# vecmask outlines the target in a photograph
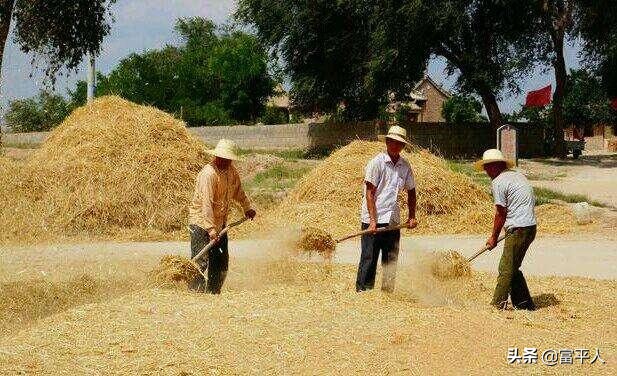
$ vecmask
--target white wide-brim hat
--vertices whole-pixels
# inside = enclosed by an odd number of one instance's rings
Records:
[[[474,165],[475,169],[479,171],[483,171],[483,166],[486,164],[496,162],[505,162],[507,167],[508,168],[512,168],[515,164],[511,161],[506,159],[501,151],[497,149],[487,149],[483,154],[482,159],[475,162]]]
[[[379,135],[378,138],[380,141],[384,141],[387,138],[395,140],[403,143],[409,146],[410,144],[408,140],[407,139],[407,132],[405,128],[398,126],[394,125],[396,126],[392,126],[388,129],[388,133],[385,135]]]
[[[227,139],[220,139],[214,149],[208,150],[206,151],[207,153],[220,158],[236,161],[241,160],[237,153],[237,148],[236,144],[232,141]]]

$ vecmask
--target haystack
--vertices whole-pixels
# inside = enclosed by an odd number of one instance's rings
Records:
[[[183,229],[186,223],[188,205],[193,189],[195,176],[208,160],[204,145],[190,134],[182,122],[163,112],[152,107],[138,105],[114,96],[101,97],[76,110],[54,131],[43,145],[17,173],[12,175],[11,188],[2,187],[0,194],[7,204],[0,209],[0,225],[3,229],[1,240],[56,238],[83,234],[111,236],[129,231],[138,231],[167,233]]]
[[[265,214],[251,225],[237,231],[240,235],[254,233],[260,229],[270,229],[291,223],[306,227],[314,227],[324,230],[337,238],[359,230],[359,214],[364,176],[364,168],[367,162],[379,152],[384,150],[383,142],[355,141],[333,153],[308,174],[299,181],[282,204]],[[417,184],[419,228],[413,233],[471,233],[484,231],[490,227],[492,207],[488,192],[465,175],[454,172],[449,168],[444,160],[423,149],[415,149],[412,153],[404,152],[403,157],[409,161],[413,167]],[[406,196],[401,194],[402,214],[406,217]]]
[[[385,148],[382,142],[355,141],[334,152],[298,182],[281,204],[259,215],[256,220],[232,232],[233,236],[254,237],[260,233],[266,236],[291,226],[310,227],[318,228],[329,233],[336,238],[358,231],[365,167],[368,161]],[[491,231],[494,214],[494,205],[487,189],[475,182],[469,176],[451,170],[445,160],[423,149],[415,147],[411,152],[403,152],[402,157],[409,161],[414,171],[417,190],[419,227],[403,231],[409,234],[485,234]],[[569,221],[572,212],[566,207],[541,205],[536,209],[539,220],[539,231],[544,233],[559,234],[573,231],[574,222]],[[405,192],[399,198],[402,216],[406,218],[407,209]],[[577,226],[576,231],[586,230],[584,226]]]

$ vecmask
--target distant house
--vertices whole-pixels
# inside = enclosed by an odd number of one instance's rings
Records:
[[[391,102],[387,108],[387,112],[394,113],[403,108],[407,111],[407,120],[413,122],[446,122],[442,115],[442,110],[443,104],[452,94],[438,84],[427,75],[415,85],[413,90],[408,95],[407,100],[403,101]]]
[[[274,95],[268,98],[266,105],[268,106],[277,107],[289,111],[290,107],[290,101],[289,96],[287,92],[283,86],[279,82],[276,86],[274,90]]]

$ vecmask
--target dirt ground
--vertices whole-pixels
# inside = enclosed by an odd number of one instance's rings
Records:
[[[43,278],[55,280],[78,276],[95,270],[100,275],[144,273],[152,269],[162,255],[166,254],[189,255],[189,242],[104,242],[18,247],[0,247],[0,265],[4,265],[0,275],[5,281],[17,281],[26,279]],[[521,270],[531,275],[544,276],[575,276],[604,279],[617,279],[617,241],[613,238],[598,238],[593,235],[569,237],[540,237],[533,242]],[[453,249],[468,257],[484,245],[486,238],[482,236],[462,236],[444,235],[442,236],[419,236],[402,238],[400,260],[402,264],[409,263],[420,253]],[[236,258],[251,260],[260,259],[268,250],[285,246],[284,241],[268,240],[232,240],[230,242],[230,251]],[[337,246],[335,263],[357,265],[360,246],[357,239],[344,242]],[[501,246],[495,250],[485,253],[475,261],[473,266],[477,271],[496,272],[501,252]]]
[[[572,159],[561,160],[553,159],[544,159],[522,160],[520,166],[534,186],[542,187],[568,194],[581,194],[604,204],[617,208],[617,153],[607,153],[605,154],[590,154],[582,155],[578,160]]]

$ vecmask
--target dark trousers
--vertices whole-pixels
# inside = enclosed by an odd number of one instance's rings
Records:
[[[227,233],[220,238],[218,243],[211,248],[197,263],[202,267],[202,271],[207,269],[207,283],[202,275],[188,287],[193,290],[215,294],[220,294],[228,269],[229,256],[228,253],[228,240]],[[191,249],[191,257],[195,256],[209,243],[210,239],[208,232],[199,226],[194,225],[190,225]]]
[[[361,254],[358,269],[356,285],[357,292],[374,288],[377,264],[380,251],[383,270],[382,290],[389,292],[394,290],[396,271],[396,266],[399,252],[400,230],[396,230],[377,234],[369,234],[361,236]],[[363,222],[360,229],[365,230],[370,226]],[[389,226],[388,224],[378,224],[378,228]]]
[[[532,310],[535,308],[525,279],[520,269],[523,260],[529,247],[535,238],[536,232],[536,226],[530,226],[514,229],[512,234],[505,241],[504,248],[499,265],[499,273],[497,283],[492,300],[492,304],[499,307],[505,307],[509,294],[511,298],[513,306],[518,309],[528,309]]]

